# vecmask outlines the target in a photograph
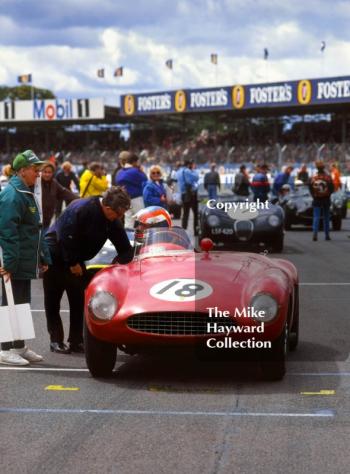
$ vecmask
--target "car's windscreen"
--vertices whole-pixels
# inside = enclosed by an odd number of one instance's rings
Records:
[[[311,194],[308,186],[298,186],[300,187],[296,187],[293,193],[296,197],[300,197],[305,196],[309,197]]]
[[[179,254],[184,252],[193,251],[193,246],[189,237],[184,229],[179,227],[173,227],[169,228],[153,228],[146,230],[142,242],[137,243],[138,249],[136,253],[138,255],[143,257],[141,258],[147,257]]]

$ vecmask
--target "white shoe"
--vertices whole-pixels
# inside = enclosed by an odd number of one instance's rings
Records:
[[[28,347],[23,347],[25,348],[17,349],[11,349],[11,352],[17,354],[22,358],[30,362],[40,362],[44,359],[43,358],[42,356],[29,349]]]
[[[20,356],[17,352],[12,352],[12,350],[4,350],[0,352],[0,363],[2,364],[18,366],[22,366],[29,365],[29,361]]]

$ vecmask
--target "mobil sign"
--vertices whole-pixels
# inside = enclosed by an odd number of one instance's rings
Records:
[[[73,99],[57,99],[55,100],[33,100],[33,120],[66,120],[73,119]]]
[[[57,99],[53,100],[33,100],[33,120],[66,120],[81,119],[104,118],[104,105],[102,99]]]
[[[22,122],[45,121],[98,120],[105,119],[104,100],[100,98],[93,98],[89,99],[55,99],[43,100],[39,99],[32,101],[10,101],[0,102],[0,122]]]

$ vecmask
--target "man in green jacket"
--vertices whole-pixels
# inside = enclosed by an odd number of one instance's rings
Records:
[[[0,273],[6,281],[11,278],[15,304],[30,303],[31,297],[31,292],[30,288],[31,280],[38,277],[39,271],[45,271],[51,261],[46,245],[41,237],[41,213],[33,192],[33,187],[40,171],[40,167],[43,163],[30,149],[17,155],[13,162],[12,167],[14,174],[9,181],[8,185],[0,194],[0,244],[3,254],[3,260],[0,264]],[[42,357],[26,347],[24,341],[10,341],[1,344],[0,363],[10,365],[27,365],[31,362],[41,362]],[[2,288],[2,305],[8,305],[3,283]]]

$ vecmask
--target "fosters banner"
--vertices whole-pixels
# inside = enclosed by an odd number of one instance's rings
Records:
[[[121,100],[121,114],[125,116],[141,115],[165,113],[177,113],[222,110],[240,110],[271,107],[281,107],[311,105],[331,103],[343,103],[350,102],[350,77],[342,77],[292,81],[272,83],[245,85],[236,85],[227,87],[200,89],[189,89],[152,93],[122,95]]]
[[[10,101],[0,102],[0,121],[5,122],[47,121],[83,120],[104,119],[104,104],[103,99],[96,99],[57,99],[26,101]]]

